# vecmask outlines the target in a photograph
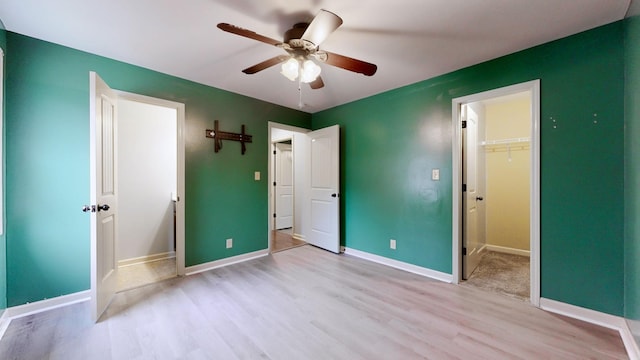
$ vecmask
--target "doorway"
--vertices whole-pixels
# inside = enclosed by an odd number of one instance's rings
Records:
[[[269,204],[269,249],[273,253],[273,239],[276,234],[277,203],[276,188],[276,177],[274,147],[277,143],[285,144],[291,139],[291,155],[293,179],[292,183],[293,201],[292,238],[335,253],[341,253],[340,235],[340,127],[336,125],[314,131],[276,123],[269,122],[268,126],[269,146]]]
[[[119,210],[120,216],[116,226],[117,235],[118,291],[123,291],[153,283],[177,276],[176,247],[177,157],[177,108],[170,107],[132,100],[127,100],[121,95],[118,100],[118,118],[117,135]]]
[[[301,163],[296,154],[301,152],[301,137],[309,130],[274,123],[270,123],[270,138],[269,177],[271,186],[270,197],[270,227],[269,245],[271,253],[287,250],[307,244],[303,237],[300,233],[302,228],[302,216],[301,212],[303,195],[302,186],[304,175],[300,173]]]
[[[455,283],[465,282],[471,285],[529,301],[539,307],[539,113],[539,80],[467,96],[453,100],[453,123],[454,127],[453,160],[454,211],[453,216],[453,278]]]
[[[114,90],[95,72],[89,72],[89,129],[90,205],[83,206],[83,211],[91,214],[90,222],[91,264],[91,305],[90,303],[92,321],[97,322],[115,296],[118,289],[118,234],[117,225],[120,218],[119,204],[118,163],[118,100],[121,99],[175,109],[176,117],[176,148],[177,161],[174,229],[175,227],[175,256],[177,275],[184,275],[184,254],[185,250],[184,223],[184,194],[185,190],[184,139],[185,104]],[[145,214],[144,204],[140,204],[136,217],[144,218]]]

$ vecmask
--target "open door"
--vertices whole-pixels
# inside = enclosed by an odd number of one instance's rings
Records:
[[[97,322],[115,295],[117,287],[117,275],[116,228],[118,203],[117,198],[118,191],[117,180],[117,145],[116,131],[117,125],[117,96],[96,73],[90,71],[90,154],[91,206],[85,206],[85,211],[91,212],[91,312],[93,321]]]
[[[463,105],[462,114],[463,127],[462,132],[463,154],[463,187],[467,189],[463,194],[463,247],[462,251],[463,263],[463,279],[468,279],[479,264],[480,260],[480,252],[482,244],[479,221],[481,217],[479,213],[482,209],[479,202],[484,200],[482,193],[478,190],[481,186],[479,179],[479,173],[483,167],[478,160],[478,145],[479,116],[470,105]]]
[[[292,144],[282,143],[275,143],[275,229],[279,230],[293,227],[293,161]]]
[[[307,242],[316,246],[340,254],[340,225],[339,174],[340,163],[339,152],[339,126],[335,125],[330,127],[307,133],[310,140],[310,187],[309,191],[310,231]]]

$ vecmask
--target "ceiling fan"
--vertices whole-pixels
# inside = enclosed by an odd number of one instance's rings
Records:
[[[297,79],[301,82],[308,83],[312,89],[319,89],[325,85],[320,75],[320,67],[312,61],[314,59],[323,63],[368,76],[374,75],[377,70],[377,66],[371,63],[319,49],[320,44],[344,22],[338,15],[326,10],[321,10],[310,23],[297,23],[292,28],[285,32],[283,41],[279,41],[227,23],[220,23],[216,26],[224,31],[255,40],[281,48],[289,54],[274,57],[242,70],[246,74],[253,74],[282,63],[282,74],[293,81]]]

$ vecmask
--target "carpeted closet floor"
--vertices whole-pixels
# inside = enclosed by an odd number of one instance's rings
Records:
[[[505,295],[525,301],[528,301],[530,294],[530,266],[529,257],[490,251],[485,251],[479,264],[469,279],[462,284]]]

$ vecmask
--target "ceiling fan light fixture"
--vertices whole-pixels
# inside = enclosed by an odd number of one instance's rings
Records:
[[[326,85],[320,76],[321,68],[318,63],[369,76],[376,74],[377,65],[346,56],[318,49],[320,45],[330,35],[342,25],[343,21],[339,16],[322,8],[310,23],[302,22],[294,24],[292,28],[286,31],[283,42],[228,23],[220,23],[216,26],[223,31],[270,45],[285,51],[287,55],[275,56],[241,71],[246,74],[254,74],[277,65],[281,64],[281,74],[293,81],[298,80],[298,90],[301,83],[308,83],[311,89],[321,89]],[[316,61],[308,61],[312,59]]]
[[[297,60],[293,58],[291,58],[281,65],[281,74],[288,78],[289,80],[294,81],[295,81],[298,76],[299,72],[299,64]]]
[[[311,60],[305,60],[302,67],[301,76],[301,82],[305,83],[309,83],[317,79],[321,72],[321,68]]]

